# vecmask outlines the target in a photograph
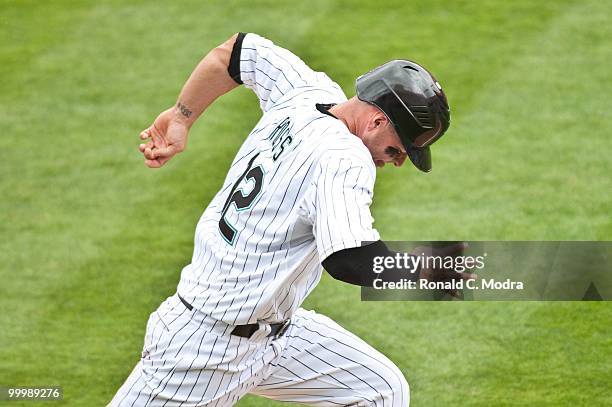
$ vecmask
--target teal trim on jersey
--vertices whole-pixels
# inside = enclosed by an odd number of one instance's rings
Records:
[[[249,209],[254,205],[255,201],[261,195],[265,181],[265,176],[266,172],[261,164],[252,168],[249,172],[254,169],[259,168],[261,168],[262,174],[262,181],[261,183],[262,187],[258,193],[255,196],[251,202],[247,207],[240,209],[236,208],[236,212],[241,212]],[[243,198],[244,196],[242,188],[239,188],[235,191],[240,191],[243,196]],[[255,177],[251,177],[249,178],[244,180],[246,181],[250,179],[253,179]],[[235,202],[232,201],[232,203],[235,207]]]
[[[226,225],[234,232],[232,240],[230,241],[226,238],[224,234],[220,232],[221,237],[230,245],[233,246],[234,243],[238,234],[238,232],[230,223],[226,221]]]
[[[256,166],[249,170],[249,172],[257,168],[261,168],[262,176],[261,187],[257,194],[253,198],[250,204],[246,207],[239,209],[234,201],[232,200],[229,207],[233,206],[235,212],[242,212],[251,209],[255,202],[261,194],[265,183],[265,175],[266,173],[263,166],[261,164]],[[240,232],[232,225],[226,219],[225,222],[228,227],[234,232],[232,240],[230,241],[221,233],[220,233],[222,237],[229,245],[233,246]],[[243,188],[237,188],[235,192],[240,192],[243,197],[246,197],[244,193]],[[247,181],[255,177],[250,177],[248,178],[244,178],[243,181]],[[254,189],[256,185],[256,181],[254,181]],[[226,211],[224,216],[227,216],[227,211]]]

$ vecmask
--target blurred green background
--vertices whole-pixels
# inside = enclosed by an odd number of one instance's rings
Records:
[[[219,187],[239,145],[260,115],[254,95],[242,87],[217,101],[193,128],[188,149],[161,170],[147,170],[138,151],[138,134],[162,110],[173,104],[182,85],[204,53],[237,31],[256,32],[295,52],[314,68],[328,73],[352,97],[354,77],[391,58],[409,58],[424,64],[437,76],[449,98],[453,116],[449,134],[433,148],[434,171],[424,176],[411,167],[379,169],[373,208],[376,226],[386,240],[612,240],[610,133],[612,6],[609,0],[557,1],[309,1],[68,1],[0,0],[0,127],[2,135],[0,195],[0,385],[63,385],[65,406],[97,406],[107,404],[139,358],[147,317],[165,297],[174,293],[181,269],[190,259],[196,220]],[[396,362],[410,382],[413,406],[468,405],[610,405],[612,307],[607,303],[360,303],[359,289],[325,278],[304,306],[326,314],[376,347]],[[238,406],[282,405],[249,395]]]

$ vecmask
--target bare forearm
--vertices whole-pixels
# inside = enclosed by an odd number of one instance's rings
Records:
[[[183,87],[175,106],[175,113],[179,119],[190,127],[207,107],[214,102],[214,100],[238,86],[238,85],[230,76],[227,70],[236,36],[235,34],[225,42],[212,50],[205,56],[195,69]]]

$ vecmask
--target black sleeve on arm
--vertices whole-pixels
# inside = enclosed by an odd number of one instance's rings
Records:
[[[410,270],[403,268],[396,268],[386,269],[381,273],[373,272],[374,258],[379,256],[386,257],[393,257],[397,254],[389,250],[383,242],[380,240],[371,244],[360,247],[341,250],[330,255],[322,263],[323,266],[331,276],[338,280],[346,282],[350,284],[368,287],[372,287],[375,279],[381,279],[388,282],[406,279],[415,281],[418,277],[418,272],[411,273]]]
[[[241,32],[237,36],[232,51],[228,68],[228,72],[230,76],[233,80],[239,84],[244,84],[240,77],[240,56],[242,48],[242,43],[246,34]]]

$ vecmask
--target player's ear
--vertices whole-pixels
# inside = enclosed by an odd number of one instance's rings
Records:
[[[373,122],[374,128],[381,128],[385,127],[388,123],[389,122],[385,114],[379,111],[375,114]]]

